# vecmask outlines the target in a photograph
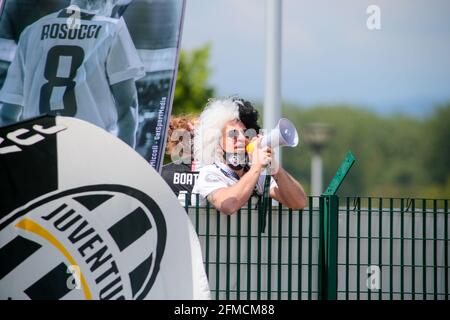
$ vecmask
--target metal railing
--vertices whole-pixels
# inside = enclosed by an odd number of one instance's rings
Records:
[[[449,299],[449,248],[448,227],[449,223],[448,200],[356,197],[339,197],[335,195],[317,197],[309,197],[308,206],[302,210],[292,210],[281,205],[269,206],[265,230],[258,211],[261,199],[253,198],[235,214],[231,216],[219,213],[208,204],[204,206],[185,206],[198,234],[203,252],[203,256],[213,298],[218,299]]]
[[[356,197],[350,198],[342,198],[342,203],[339,210],[338,233],[337,237],[338,245],[338,257],[337,261],[338,277],[337,299],[449,299],[449,248],[448,227],[449,223],[448,200],[442,199],[367,198]],[[379,279],[366,279],[373,271]],[[374,283],[367,283],[371,280],[378,280]]]
[[[327,188],[320,197],[309,197],[307,207],[302,210],[292,210],[279,205],[267,205],[269,199],[251,198],[246,206],[230,217],[220,213],[208,204],[200,208],[198,194],[193,200],[195,206],[189,207],[186,196],[185,208],[193,222],[202,246],[206,270],[214,299],[324,299],[328,300],[347,299],[449,299],[449,222],[448,199],[423,199],[356,197],[338,197],[336,193],[355,161],[353,154],[349,151]]]

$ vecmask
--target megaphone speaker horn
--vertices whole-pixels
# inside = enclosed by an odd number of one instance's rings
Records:
[[[269,146],[273,148],[280,146],[285,146],[294,147],[298,145],[299,139],[297,131],[295,127],[292,122],[285,118],[281,118],[275,128],[271,130],[269,134],[263,136],[261,143],[261,147]],[[254,146],[255,143],[250,143],[246,149],[248,153],[253,152]]]
[[[298,145],[298,143],[299,139],[297,131],[295,127],[292,123],[292,122],[285,118],[283,118],[279,120],[277,127],[279,133],[280,139],[280,146],[287,145],[285,146],[294,147]]]

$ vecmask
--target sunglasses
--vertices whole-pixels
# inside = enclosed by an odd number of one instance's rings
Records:
[[[238,138],[240,134],[241,135],[242,135],[247,138],[246,134],[245,134],[244,130],[240,130],[234,129],[233,130],[229,130],[227,133],[227,137],[233,139]]]
[[[241,130],[243,129],[237,130],[239,129],[232,129],[234,130],[229,130],[227,133],[227,137],[231,139],[235,139],[239,137],[239,135],[243,135],[246,139],[251,139],[257,135],[255,130],[253,129]]]

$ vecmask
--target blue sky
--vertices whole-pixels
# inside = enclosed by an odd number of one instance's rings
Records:
[[[436,104],[450,102],[450,0],[283,0],[282,63],[282,89],[283,101],[308,106],[343,103],[361,106],[382,113],[402,112],[417,116],[425,116]],[[265,0],[187,0],[181,48],[189,50],[210,42],[212,50],[210,62],[213,72],[210,82],[222,96],[237,94],[255,101],[263,101],[264,95],[265,34]],[[366,10],[369,5],[378,5],[381,11],[381,30],[368,30],[366,23],[368,16]]]

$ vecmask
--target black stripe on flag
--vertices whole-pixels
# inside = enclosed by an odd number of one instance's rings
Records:
[[[15,209],[44,194],[48,193],[57,189],[58,183],[57,134],[51,134],[47,135],[39,133],[33,129],[33,125],[40,125],[44,128],[49,128],[55,126],[55,117],[45,116],[10,125],[11,126],[0,127],[0,138],[5,139],[1,147],[15,145],[7,139],[8,134],[20,129],[25,129],[29,131],[20,135],[21,140],[37,134],[46,138],[32,145],[24,146],[20,147],[22,151],[9,153],[0,155],[0,218],[2,218]]]
[[[142,286],[148,275],[152,264],[153,258],[153,252],[150,256],[137,267],[132,271],[129,274],[133,298],[135,295]]]
[[[116,223],[111,227],[108,230],[111,235],[121,251],[122,251],[130,245],[141,237],[146,232],[152,228],[152,226],[149,219],[145,213],[142,208],[138,208]]]
[[[74,276],[68,272],[68,268],[65,263],[61,263],[53,269],[24,291],[30,298],[32,300],[56,300],[61,298],[67,294],[71,290],[67,283],[69,278]]]
[[[20,236],[17,236],[0,249],[0,280],[4,277],[24,261],[41,247],[39,244],[29,240]]]
[[[94,210],[96,208],[108,200],[113,197],[113,195],[109,195],[99,194],[97,195],[90,195],[74,197],[73,199],[80,203],[81,204],[90,211]]]

